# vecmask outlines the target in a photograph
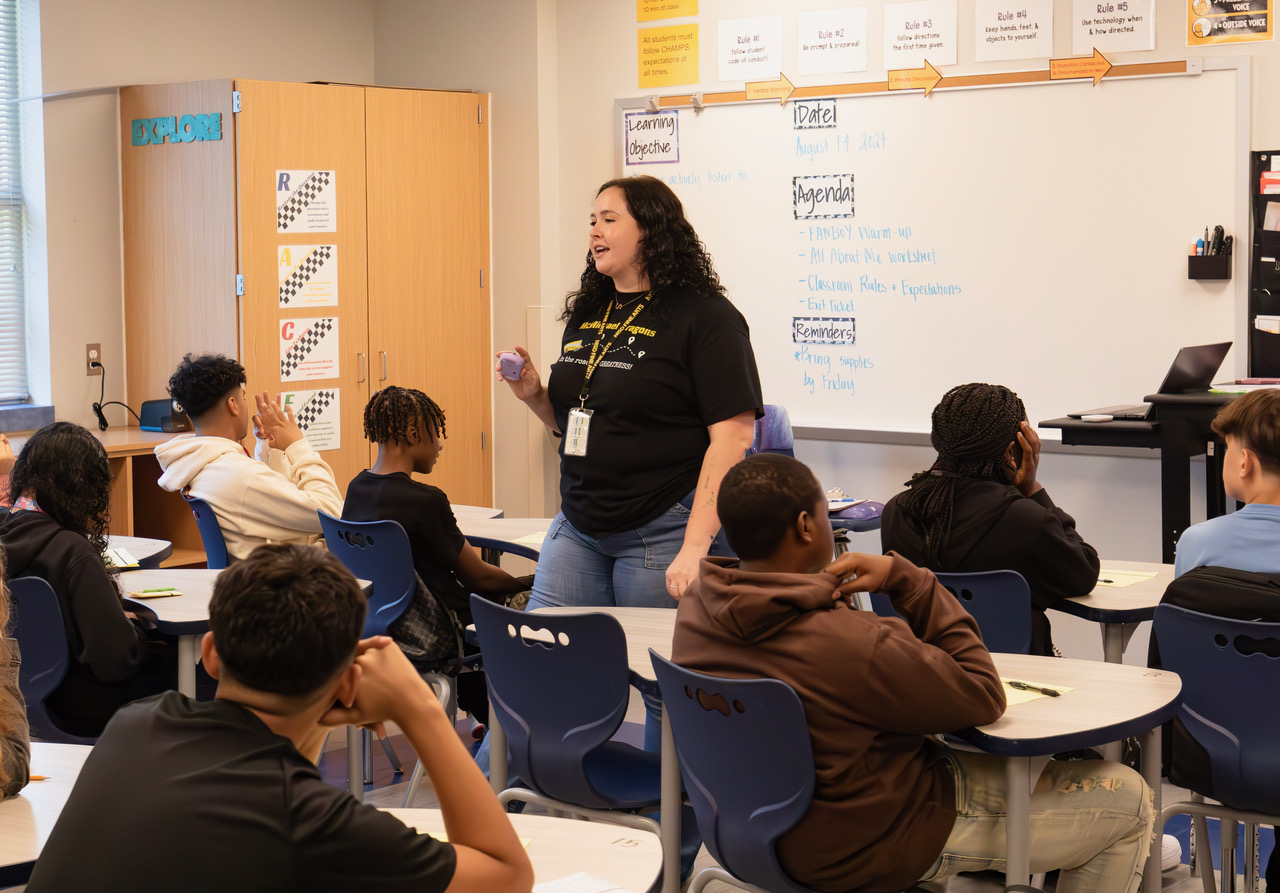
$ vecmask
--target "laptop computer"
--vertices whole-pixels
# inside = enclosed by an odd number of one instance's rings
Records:
[[[1213,344],[1184,347],[1180,349],[1157,392],[1161,394],[1177,394],[1207,391],[1233,342],[1222,342]],[[1144,403],[1135,405],[1124,405],[1104,407],[1077,412],[1068,413],[1069,418],[1078,419],[1086,415],[1109,415],[1116,420],[1146,420],[1152,404]]]

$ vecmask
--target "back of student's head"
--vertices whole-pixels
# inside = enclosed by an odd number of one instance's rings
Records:
[[[779,454],[761,453],[746,458],[732,467],[722,480],[717,500],[717,510],[728,544],[742,560],[764,559],[773,555],[801,512],[812,512],[823,495],[821,487],[808,467],[794,458]]]
[[[235,360],[219,354],[194,355],[187,353],[171,376],[168,385],[169,393],[182,407],[189,416],[198,418],[220,403],[227,393],[247,382],[244,366]]]
[[[442,439],[446,436],[444,411],[422,391],[394,386],[387,386],[373,394],[365,408],[363,417],[365,436],[372,443],[396,443],[407,446],[422,441],[434,433]]]
[[[1213,431],[1223,438],[1230,435],[1238,439],[1242,445],[1255,453],[1264,469],[1271,474],[1280,474],[1280,389],[1269,388],[1248,393],[1223,406],[1212,424]]]
[[[991,480],[1009,485],[1015,481],[1016,468],[1004,459],[1004,451],[1016,439],[1020,424],[1026,417],[1025,407],[1016,393],[1003,386],[984,383],[970,383],[955,387],[946,392],[932,414],[931,440],[938,456],[931,467],[913,476],[907,483],[908,490],[897,497],[898,508],[914,517],[924,529],[926,564],[936,570],[945,550],[953,517],[956,480],[964,479]]]
[[[298,545],[263,545],[219,575],[209,606],[209,623],[222,667],[235,681],[251,689],[291,697],[312,694],[331,680],[353,657],[365,619],[367,603],[354,577],[339,561],[321,547]]]
[[[105,450],[100,442],[85,428],[70,422],[54,422],[42,428],[30,437],[18,456],[10,474],[10,494],[15,499],[23,495],[34,498],[39,508],[63,527],[86,537],[100,549],[105,548],[107,527],[110,517],[110,468]]]

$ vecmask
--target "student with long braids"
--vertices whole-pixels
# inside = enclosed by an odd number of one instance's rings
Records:
[[[528,583],[482,561],[465,540],[456,523],[447,495],[439,488],[412,479],[412,473],[429,474],[437,462],[446,435],[444,411],[422,391],[389,385],[372,395],[364,411],[364,435],[379,448],[373,468],[360,472],[349,484],[342,517],[352,521],[395,520],[406,530],[413,550],[415,569],[428,589],[464,623],[470,623],[469,594],[474,592],[497,601],[529,588]],[[394,625],[390,633],[403,645],[407,644]]]
[[[1023,402],[1008,387],[972,382],[950,389],[933,411],[931,439],[938,457],[931,467],[912,476],[905,489],[886,504],[882,519],[882,546],[923,567],[942,572],[972,572],[1003,569],[1018,571],[1030,586],[1033,609],[1032,654],[1052,654],[1052,637],[1045,610],[1060,600],[1089,593],[1097,583],[1099,567],[1097,552],[1077,532],[1074,519],[1053,503],[1037,476],[1041,440],[1027,421]]]

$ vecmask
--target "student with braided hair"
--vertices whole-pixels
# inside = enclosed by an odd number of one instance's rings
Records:
[[[413,551],[415,569],[428,590],[464,623],[470,623],[469,594],[474,592],[496,601],[529,588],[528,583],[482,561],[465,540],[456,523],[448,497],[441,489],[412,479],[411,473],[429,474],[437,462],[445,435],[445,412],[421,390],[389,386],[373,394],[364,411],[364,435],[379,448],[373,468],[360,472],[349,484],[342,518],[353,521],[396,520],[407,532]],[[392,626],[391,635],[404,646],[410,644]]]
[[[1099,566],[1096,550],[1080,537],[1073,518],[1053,503],[1037,476],[1041,440],[1027,421],[1023,402],[1007,387],[973,382],[950,389],[933,411],[931,439],[938,457],[931,467],[913,476],[905,489],[886,504],[882,519],[882,546],[917,564],[940,572],[972,572],[1007,569],[1020,573],[1030,586],[1033,609],[1032,654],[1052,654],[1051,629],[1044,611],[1062,599],[1088,594],[1097,583]]]

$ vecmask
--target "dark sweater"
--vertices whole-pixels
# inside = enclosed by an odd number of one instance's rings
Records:
[[[172,656],[162,645],[148,641],[140,625],[126,617],[121,597],[100,556],[85,537],[61,527],[52,517],[38,511],[14,511],[0,522],[0,543],[5,553],[7,579],[33,575],[49,582],[60,604],[70,656],[67,674],[60,686],[45,701],[53,720],[65,731],[87,737],[98,736],[116,710],[126,703],[176,686]]]
[[[1055,505],[1044,488],[1031,497],[1023,497],[1016,487],[989,480],[957,480],[954,513],[949,540],[940,562],[929,569],[939,572],[974,572],[1007,569],[1020,573],[1029,585],[1033,610],[1032,654],[1052,654],[1052,642],[1045,610],[1065,598],[1087,595],[1096,586],[1099,570],[1098,552],[1077,533],[1073,518]],[[885,552],[894,551],[918,565],[927,566],[923,525],[897,505],[901,493],[885,504],[881,522],[881,543]]]
[[[797,882],[821,891],[896,891],[909,887],[931,867],[955,822],[955,792],[949,771],[938,760],[945,749],[931,735],[995,721],[1005,710],[1004,690],[972,618],[932,575],[897,557],[883,587],[904,619],[883,619],[831,599],[837,580],[828,574],[758,574],[738,570],[736,559],[708,558],[701,563],[700,577],[679,603],[672,657],[676,663],[702,672],[732,677],[772,677],[788,683],[801,698],[809,726],[816,771],[815,797],[805,817],[778,843],[777,854],[784,869]]]

